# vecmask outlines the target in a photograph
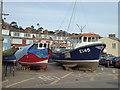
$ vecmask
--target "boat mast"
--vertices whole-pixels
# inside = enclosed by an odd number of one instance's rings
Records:
[[[73,7],[72,14],[70,18],[69,25],[68,24],[68,29],[66,30],[69,30],[71,23],[71,22],[73,18],[74,13],[77,1],[78,0],[76,0]]]

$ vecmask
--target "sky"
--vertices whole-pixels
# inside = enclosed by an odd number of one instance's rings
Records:
[[[22,26],[24,29],[33,25],[36,29],[38,28],[37,23],[39,23],[43,28],[51,31],[60,30],[64,30],[70,33],[81,33],[79,27],[84,26],[86,27],[83,29],[83,33],[93,33],[101,35],[103,37],[108,37],[108,34],[116,34],[118,37],[118,2],[77,2],[75,6],[74,12],[73,10],[74,6],[75,3],[73,2],[4,2],[3,5],[3,13],[7,13],[10,15],[8,16],[4,16],[2,17],[6,17],[6,22],[11,23],[12,21],[16,21],[18,25],[18,26]],[[73,16],[70,23],[70,19],[72,15],[73,15]],[[70,27],[68,29],[69,23],[70,25]],[[71,13],[73,12],[73,14]]]

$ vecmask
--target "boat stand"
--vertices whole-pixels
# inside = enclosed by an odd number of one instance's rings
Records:
[[[12,73],[13,76],[15,76],[15,71],[16,61],[12,61],[10,62],[3,62],[3,64],[4,68],[3,73],[5,77],[8,75],[8,69],[10,74]]]
[[[63,64],[63,68],[66,70],[70,71],[74,70],[72,68],[78,65],[76,64]]]
[[[35,70],[38,71],[45,71],[48,67],[47,68],[48,64],[43,64],[39,66],[36,66],[24,65],[19,64],[18,66],[18,70],[27,71]]]
[[[28,71],[30,71],[30,67],[28,66],[23,66],[25,65],[21,66],[23,65],[19,66],[19,70]]]

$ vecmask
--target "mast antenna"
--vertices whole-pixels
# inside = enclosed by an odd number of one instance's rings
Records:
[[[76,24],[80,30],[82,35],[83,29],[87,26],[85,25],[80,27],[78,26],[80,25]]]

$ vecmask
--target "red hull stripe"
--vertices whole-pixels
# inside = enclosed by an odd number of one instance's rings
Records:
[[[33,63],[42,61],[47,60],[49,59],[47,58],[38,58],[36,55],[28,53],[28,55],[24,55],[21,59],[17,60],[20,62],[26,62]]]

